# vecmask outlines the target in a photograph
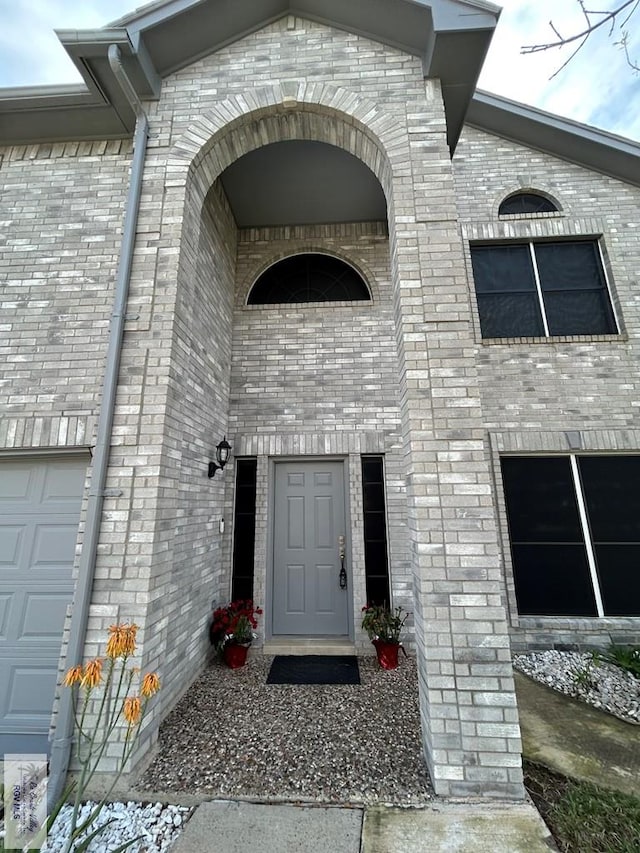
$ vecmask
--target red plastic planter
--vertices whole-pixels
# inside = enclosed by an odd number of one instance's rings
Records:
[[[223,658],[228,667],[234,669],[244,666],[246,662],[249,646],[232,643],[224,646],[223,653]]]
[[[387,642],[375,638],[372,642],[376,650],[378,661],[380,665],[383,669],[390,670],[394,669],[398,667],[398,655],[400,644]]]

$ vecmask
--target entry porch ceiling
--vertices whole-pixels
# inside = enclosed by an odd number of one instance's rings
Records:
[[[441,79],[450,149],[454,150],[501,9],[485,0],[232,0],[167,0],[150,4],[100,30],[56,31],[83,78],[85,86],[45,87],[0,90],[0,144],[113,138],[132,134],[136,120],[133,112],[120,92],[106,57],[109,44],[116,43],[123,54],[125,67],[142,100],[158,98],[162,78],[289,14],[352,32],[420,57],[425,77]]]
[[[237,224],[239,228],[353,222],[387,221],[387,213],[384,193],[376,176],[358,158],[339,148],[328,144],[305,141],[287,141],[264,146],[241,157],[224,171],[221,180]]]

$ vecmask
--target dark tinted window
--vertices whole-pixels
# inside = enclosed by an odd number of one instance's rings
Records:
[[[524,615],[597,615],[570,464],[569,457],[504,457],[501,463],[510,536],[518,611]]]
[[[597,247],[595,242],[572,242],[540,243],[534,247],[550,335],[603,334],[617,331]]]
[[[498,211],[499,215],[518,215],[531,213],[550,212],[557,212],[558,209],[555,204],[545,197],[535,193],[529,193],[523,192],[511,195],[501,203]]]
[[[611,456],[607,457],[579,457],[580,476],[589,520],[590,534],[593,542],[598,576],[605,614],[613,616],[630,615],[640,615],[640,456]]]
[[[640,456],[579,456],[579,467],[589,518],[591,533],[595,541],[610,542],[640,542]]]
[[[577,456],[577,479],[569,457],[503,457],[501,463],[512,555],[515,588],[519,612],[524,615],[575,616],[598,616],[597,595],[602,600],[602,616],[640,616],[640,456]],[[585,526],[580,517],[578,495],[584,507]],[[593,553],[592,573],[590,568],[587,544]]]
[[[482,334],[486,338],[522,336],[526,335],[535,336],[543,335],[544,331],[529,246],[513,244],[497,246],[481,246],[472,248],[472,264],[478,302]]]
[[[271,266],[258,278],[249,295],[248,304],[267,304],[336,301],[370,301],[369,291],[362,278],[353,267],[332,256],[316,253],[310,253],[289,257]]]
[[[617,329],[596,240],[554,242],[497,244],[471,247],[472,264],[482,336],[486,338],[617,333]],[[540,288],[536,284],[536,269]]]
[[[253,597],[255,535],[256,489],[257,459],[236,459],[236,487],[234,513],[232,572],[232,600],[241,599],[249,599]]]
[[[362,456],[365,563],[367,602],[371,604],[390,603],[385,499],[384,488],[384,473],[383,456]]]

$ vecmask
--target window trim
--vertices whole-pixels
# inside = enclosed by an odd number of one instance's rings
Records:
[[[547,235],[542,237],[530,235],[508,239],[501,238],[488,240],[470,237],[468,244],[470,263],[470,272],[475,298],[475,306],[480,338],[483,343],[497,342],[514,339],[562,340],[581,339],[585,337],[602,338],[616,338],[622,335],[622,326],[619,319],[602,244],[602,234],[567,234],[565,235]],[[577,243],[579,242],[588,243],[596,246],[604,283],[616,331],[572,334],[563,333],[554,335],[549,332],[546,310],[535,250],[536,245],[548,243]],[[489,247],[496,248],[503,246],[519,246],[528,246],[536,288],[535,288],[544,331],[544,335],[511,335],[496,337],[485,337],[482,333],[482,324],[478,297],[482,295],[478,293],[473,272],[473,248]]]

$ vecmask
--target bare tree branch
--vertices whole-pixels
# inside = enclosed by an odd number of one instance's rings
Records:
[[[617,46],[619,46],[623,49],[627,63],[635,72],[640,72],[640,65],[637,60],[632,60],[629,51],[628,41],[629,37],[628,32],[624,31],[620,40],[614,43]]]
[[[620,39],[613,44],[624,51],[627,64],[636,72],[640,72],[640,67],[637,61],[631,59],[629,51],[629,32],[623,28],[627,25],[631,18],[640,7],[640,0],[625,0],[612,9],[599,11],[586,8],[585,0],[577,0],[587,25],[585,29],[570,36],[563,37],[553,21],[549,21],[549,26],[558,40],[540,44],[522,46],[520,53],[525,54],[535,53],[563,47],[572,43],[579,42],[577,46],[566,61],[554,73],[551,79],[563,70],[582,48],[592,34],[605,25],[609,23],[609,37],[613,36],[617,29],[620,31]],[[618,19],[625,10],[629,10],[622,21]],[[594,20],[598,15],[600,20]]]

